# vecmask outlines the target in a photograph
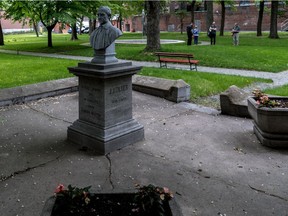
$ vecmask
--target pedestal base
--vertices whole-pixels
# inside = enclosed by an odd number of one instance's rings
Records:
[[[253,128],[256,136],[258,138],[262,145],[269,147],[276,148],[288,148],[288,135],[286,134],[275,134],[263,132],[255,123]]]
[[[74,122],[68,129],[68,140],[82,147],[87,147],[94,150],[100,154],[104,155],[144,139],[144,130],[143,126],[133,119],[132,112],[132,75],[136,74],[141,68],[133,66],[131,62],[127,62],[104,64],[97,64],[89,63],[79,63],[78,67],[68,68],[70,72],[79,77],[79,119]]]
[[[77,120],[68,128],[68,140],[74,143],[79,145],[81,147],[87,147],[94,150],[98,153],[102,155],[109,153],[135,143],[144,139],[144,127],[133,120],[115,125],[109,128],[100,128],[95,125],[85,121]]]

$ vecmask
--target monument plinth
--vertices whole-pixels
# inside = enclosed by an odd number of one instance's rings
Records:
[[[136,74],[142,67],[132,66],[132,62],[118,62],[107,64],[96,64],[92,62],[79,63],[77,67],[69,67],[69,72],[79,77],[79,119],[74,122],[68,129],[68,140],[81,146],[90,148],[103,155],[144,139],[144,129],[132,116],[132,75]]]
[[[69,72],[79,77],[79,119],[74,122],[68,129],[68,140],[81,146],[90,148],[103,155],[111,152],[144,139],[144,127],[132,118],[132,75],[140,71],[141,67],[132,66],[132,62],[119,62],[115,55],[115,40],[122,35],[122,32],[111,24],[110,20],[111,16],[111,11],[109,7],[105,6],[101,6],[98,10],[97,14],[100,25],[91,33],[90,40],[91,45],[94,50],[94,57],[91,62],[79,63],[77,67],[68,68]]]

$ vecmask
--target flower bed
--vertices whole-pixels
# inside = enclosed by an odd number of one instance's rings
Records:
[[[171,200],[173,196],[169,189],[157,187],[150,185],[138,188],[138,192],[132,193],[93,193],[89,192],[90,187],[84,188],[83,189],[70,186],[69,184],[67,191],[63,185],[59,185],[54,196],[47,200],[45,207],[41,216],[100,216],[145,216],[182,216],[182,214],[175,202]]]

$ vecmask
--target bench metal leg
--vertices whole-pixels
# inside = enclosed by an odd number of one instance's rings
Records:
[[[160,68],[164,67],[167,68],[167,63],[165,62],[160,62]]]
[[[197,64],[191,64],[190,65],[190,70],[194,70],[195,69],[197,72]],[[194,65],[194,67],[192,66]]]

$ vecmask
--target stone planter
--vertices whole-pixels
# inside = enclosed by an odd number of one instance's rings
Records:
[[[168,202],[166,206],[167,211],[169,211],[167,215],[168,216],[183,216],[181,210],[175,200],[175,198],[174,198]],[[52,210],[56,200],[56,197],[53,196],[46,200],[42,213],[41,212],[41,216],[51,216],[52,214]],[[98,197],[102,197],[105,196],[106,198],[109,197],[123,197],[123,199],[132,198],[133,200],[133,195],[136,193],[96,193],[100,196]],[[118,215],[129,215],[124,212],[120,213],[119,211],[117,214]],[[114,213],[115,215],[115,212]]]
[[[279,148],[288,148],[288,108],[277,108],[259,107],[256,103],[255,99],[251,96],[248,100],[248,111],[254,121],[254,132],[257,137],[262,145],[270,147]],[[288,97],[269,97],[271,100],[276,99],[281,100],[288,101]]]

